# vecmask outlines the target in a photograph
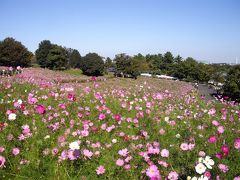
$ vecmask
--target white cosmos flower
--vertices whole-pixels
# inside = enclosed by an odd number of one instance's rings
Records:
[[[197,177],[194,177],[190,180],[197,180]]]
[[[203,174],[206,170],[206,168],[203,163],[199,163],[195,168],[197,173],[199,174]]]
[[[112,139],[112,143],[115,143],[113,144],[117,143],[117,139]]]
[[[23,101],[20,99],[16,102],[21,105]]]
[[[77,150],[81,148],[80,147],[77,141],[76,141],[74,142],[73,142],[69,144],[69,148],[72,150],[76,150],[77,148]]]
[[[201,156],[198,160],[199,163],[202,163],[203,162],[203,158]]]
[[[11,120],[15,120],[16,118],[16,114],[15,113],[11,113],[8,115],[8,119]]]
[[[208,167],[206,168],[212,169],[213,164],[214,166],[214,161],[212,160],[210,156],[206,156],[204,160],[203,159],[203,163]]]
[[[207,177],[202,175],[199,179],[198,177],[198,180],[208,180],[208,178]]]

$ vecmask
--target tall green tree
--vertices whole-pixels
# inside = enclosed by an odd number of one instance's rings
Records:
[[[230,70],[227,75],[225,84],[223,88],[224,92],[224,94],[225,94],[235,99],[236,99],[240,100],[240,65],[236,65],[234,66],[233,66]]]
[[[35,53],[36,58],[37,62],[40,66],[41,67],[45,68],[46,66],[47,68],[47,58],[50,51],[53,47],[53,46],[49,40],[44,40],[40,42],[39,45],[39,46]]]
[[[79,67],[80,66],[81,56],[78,50],[74,49],[73,50],[70,54],[69,59],[69,63],[70,67],[75,68]]]
[[[67,65],[67,61],[66,52],[64,48],[60,46],[56,45],[53,45],[53,46],[49,52],[47,58],[46,67],[48,67],[50,69],[58,70],[62,70],[66,69]]]
[[[7,38],[2,41],[0,41],[0,66],[12,66],[14,67],[19,66],[26,67],[31,65],[31,59],[33,55],[22,43],[12,38]]]
[[[81,62],[80,64],[80,68],[83,72],[83,74],[91,76],[98,76],[103,74],[104,70],[104,62],[101,56],[100,56],[96,53],[88,53],[87,55],[83,57]]]
[[[119,54],[115,56],[114,60],[116,63],[116,68],[118,73],[129,73],[126,71],[128,71],[127,69],[130,65],[131,67],[131,57],[123,53],[121,54]]]

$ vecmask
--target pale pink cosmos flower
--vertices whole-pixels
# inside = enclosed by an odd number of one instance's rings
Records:
[[[6,161],[5,157],[1,156],[0,157],[0,168],[5,167],[5,163]]]
[[[223,164],[219,164],[218,167],[220,170],[220,171],[225,173],[229,170],[228,166]]]
[[[120,159],[119,158],[116,162],[116,165],[119,166],[123,166],[124,164],[124,160]]]
[[[168,179],[171,180],[178,180],[178,173],[174,171],[171,171],[168,176]]]
[[[168,167],[168,163],[164,161],[158,161],[158,164],[166,168]]]
[[[19,154],[20,152],[19,148],[13,148],[12,150],[12,154],[15,156]]]
[[[2,146],[0,146],[0,153],[3,153],[5,150],[6,149]]]
[[[146,173],[147,176],[151,178],[158,178],[160,175],[159,171],[156,165],[152,165],[148,167]]]
[[[215,108],[211,108],[208,112],[209,115],[215,115],[216,111],[216,109]]]
[[[217,129],[219,134],[220,134],[224,133],[224,127],[222,126],[218,126],[218,128]]]
[[[184,151],[190,150],[189,149],[189,147],[187,143],[182,143],[180,146],[180,148]]]
[[[165,133],[165,131],[162,127],[159,131],[160,135],[166,134]]]
[[[219,122],[215,120],[213,120],[212,123],[214,126],[219,126]]]
[[[127,148],[121,150],[120,151],[119,149],[118,154],[124,157],[126,157],[128,154],[129,153]]]
[[[169,157],[169,151],[166,149],[162,149],[161,152],[161,156],[164,157]]]
[[[196,144],[190,143],[188,145],[189,150],[190,150],[194,149],[195,145]]]
[[[96,172],[99,176],[100,175],[105,173],[105,169],[104,166],[100,165],[96,170]]]
[[[92,152],[86,149],[84,150],[83,151],[83,155],[88,158],[91,159],[91,158],[93,154]]]

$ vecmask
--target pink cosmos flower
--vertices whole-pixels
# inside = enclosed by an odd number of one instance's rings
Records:
[[[91,158],[93,154],[92,152],[86,149],[84,150],[83,151],[83,155],[88,158],[91,159]]]
[[[100,175],[105,173],[105,169],[104,166],[100,165],[96,170],[96,172],[99,176]]]
[[[211,108],[208,112],[209,115],[215,115],[216,111],[216,109],[215,108]]]
[[[124,164],[124,160],[120,159],[119,158],[116,162],[116,165],[119,166],[123,166]]]
[[[164,157],[169,157],[169,151],[166,149],[162,149],[161,152],[161,156]]]
[[[204,176],[208,178],[209,180],[211,177],[211,173],[208,171],[207,170],[204,174]]]
[[[6,149],[2,146],[0,146],[0,153],[3,153],[5,150]]]
[[[130,164],[126,164],[125,166],[124,164],[124,169],[127,170],[128,170],[132,167],[131,166]]]
[[[168,167],[168,163],[164,161],[158,161],[158,164],[166,168]]]
[[[204,151],[200,151],[199,154],[200,157],[205,157],[206,153]]]
[[[240,180],[240,176],[237,176],[236,178],[235,176],[233,180]]]
[[[227,153],[228,155],[229,151],[229,147],[228,146],[224,144],[221,148],[221,149],[223,153]]]
[[[151,178],[158,178],[160,175],[159,171],[156,165],[152,165],[148,167],[146,173],[147,176]]]
[[[165,130],[161,128],[159,131],[160,135],[161,135],[165,134]]]
[[[57,155],[59,151],[58,148],[53,148],[52,150],[52,154],[55,155]]]
[[[225,173],[229,170],[228,166],[223,164],[219,164],[218,167],[220,170],[220,171]]]
[[[218,138],[214,135],[211,135],[208,140],[210,143],[216,143],[217,139]]]
[[[1,156],[0,157],[0,168],[5,167],[5,165],[4,165],[6,160],[5,157]]]
[[[183,151],[187,151],[189,148],[187,143],[182,143],[180,146],[180,147]]]
[[[45,107],[42,105],[37,105],[36,110],[38,114],[44,114],[45,112]]]
[[[68,99],[71,101],[76,101],[76,97],[75,94],[71,93],[68,94]]]
[[[121,119],[121,115],[120,114],[116,114],[114,117],[114,118],[118,123]]]
[[[13,148],[12,150],[12,154],[15,156],[19,154],[20,152],[19,148]]]
[[[174,171],[171,171],[168,176],[168,179],[171,180],[177,180],[178,178],[178,173]]]
[[[215,120],[213,120],[212,123],[214,126],[219,126],[219,122]]]
[[[127,148],[121,150],[120,151],[119,149],[118,154],[124,157],[126,157],[128,154],[129,153]]]
[[[217,129],[219,134],[222,134],[224,131],[224,127],[222,126],[218,126],[218,128]]]
[[[194,149],[195,145],[196,144],[189,143],[188,146],[189,150],[190,150]]]
[[[235,139],[234,144],[234,146],[236,149],[240,149],[240,138],[236,138],[238,139]]]
[[[102,113],[100,114],[99,115],[98,119],[101,120],[105,119],[106,117],[106,115]]]

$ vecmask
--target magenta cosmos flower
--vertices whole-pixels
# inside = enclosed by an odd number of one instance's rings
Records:
[[[104,120],[106,117],[106,115],[102,113],[100,114],[99,115],[98,119],[100,120]]]
[[[104,166],[100,165],[96,170],[96,172],[99,176],[100,175],[105,173],[105,169]]]
[[[121,119],[121,115],[120,114],[116,114],[114,117],[114,118],[118,123]]]
[[[223,153],[227,153],[228,155],[229,151],[229,147],[228,146],[224,144],[221,148],[221,149]]]
[[[45,112],[45,107],[42,105],[37,105],[36,110],[37,113],[40,114],[44,114]]]
[[[211,135],[208,140],[210,143],[216,143],[217,139],[218,138],[214,135]]]

